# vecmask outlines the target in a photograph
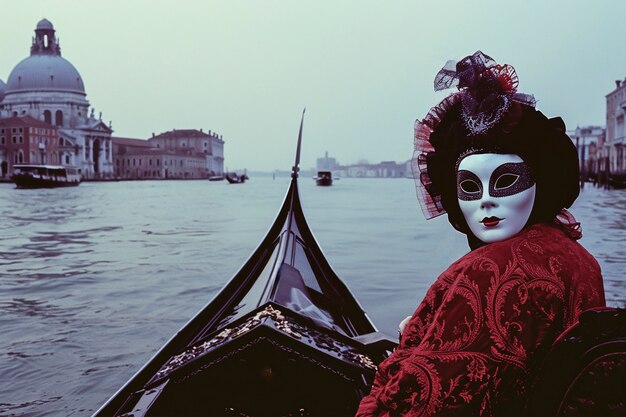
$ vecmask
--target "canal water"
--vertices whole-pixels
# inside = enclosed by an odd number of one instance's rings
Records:
[[[203,181],[165,181],[86,183],[72,189],[18,190],[9,184],[0,184],[0,416],[89,416],[130,377],[232,277],[263,238],[279,209],[288,185],[288,178],[254,178],[242,185]],[[311,178],[301,178],[301,198],[310,226],[335,271],[345,281],[379,329],[394,336],[399,321],[413,312],[431,282],[453,261],[468,251],[463,236],[453,231],[444,217],[425,222],[417,202],[412,179],[341,179],[331,187],[316,187]],[[624,307],[626,288],[626,191],[609,191],[587,186],[572,211],[583,224],[583,243],[602,265],[608,304]]]

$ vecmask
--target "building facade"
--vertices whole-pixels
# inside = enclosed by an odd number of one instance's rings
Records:
[[[394,161],[383,161],[377,164],[361,163],[343,166],[339,164],[334,171],[335,175],[342,177],[353,178],[404,178],[406,175],[406,163],[397,163]]]
[[[0,174],[4,179],[13,170],[13,166],[17,164],[47,164],[60,165],[65,159],[66,148],[63,141],[59,137],[57,128],[28,116],[23,117],[12,117],[0,120]]]
[[[328,156],[328,152],[325,152],[325,156],[322,158],[317,158],[316,165],[316,169],[319,171],[335,171],[338,167],[339,166],[336,159]]]
[[[167,150],[190,155],[203,155],[205,160],[205,167],[208,175],[224,175],[224,144],[223,137],[209,130],[207,134],[201,129],[186,129],[178,130],[176,129],[156,135],[154,135],[148,140],[153,147],[164,150]]]
[[[577,127],[574,131],[569,133],[578,151],[580,175],[582,181],[593,180],[597,180],[599,171],[602,171],[606,163],[605,157],[606,152],[601,152],[605,147],[606,137],[605,139],[606,132],[605,128],[600,126],[585,126]]]
[[[606,96],[606,140],[605,145],[601,151],[606,154],[611,176],[618,177],[622,177],[626,181],[626,154],[625,150],[626,144],[626,129],[625,125],[626,107],[626,79],[615,81],[616,88]]]
[[[72,165],[77,167],[83,179],[104,179],[113,177],[113,149],[111,139],[112,128],[101,121],[101,115],[96,118],[88,102],[82,78],[74,66],[61,55],[61,49],[52,24],[44,18],[37,24],[30,51],[30,56],[18,63],[11,72],[5,84],[0,85],[0,120],[29,117],[46,124],[50,128],[57,129],[65,153],[59,163],[63,165]],[[0,163],[5,162],[10,165],[11,161],[4,158]],[[9,150],[4,149],[5,156]]]
[[[220,171],[214,171],[223,174],[223,157],[219,157],[217,164],[211,152],[216,152],[223,155],[223,141],[219,136],[212,134],[205,134],[201,131],[184,130],[171,132],[186,132],[181,135],[176,134],[168,135],[169,132],[155,136],[149,140],[113,137],[115,177],[119,179],[200,179],[207,178],[212,175],[211,166]]]

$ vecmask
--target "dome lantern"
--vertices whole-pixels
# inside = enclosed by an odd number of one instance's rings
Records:
[[[31,48],[31,55],[40,55],[44,54],[61,56],[60,46],[56,38],[54,28],[51,22],[44,18],[36,25],[35,34]]]

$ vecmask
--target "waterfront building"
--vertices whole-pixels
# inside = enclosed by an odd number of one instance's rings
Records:
[[[86,92],[81,75],[71,63],[61,56],[61,49],[51,22],[45,18],[37,23],[30,51],[30,56],[18,63],[11,72],[5,84],[0,84],[0,120],[29,117],[46,124],[47,128],[56,130],[64,153],[58,162],[63,165],[72,165],[77,167],[83,179],[104,179],[113,177],[113,153],[111,137],[111,126],[104,123],[101,116],[95,117],[94,110],[86,98]],[[7,148],[0,144],[0,164],[5,161],[10,168],[13,162]]]
[[[333,171],[337,170],[338,166],[336,159],[328,156],[328,152],[326,150],[324,158],[317,158],[316,165],[317,171]]]
[[[413,178],[413,173],[412,169],[413,169],[412,165],[413,161],[411,158],[404,163],[404,176],[407,178]]]
[[[204,150],[204,139],[199,144],[200,152],[193,141],[189,142],[185,140],[176,146],[176,140],[166,142],[167,136],[160,136],[158,141],[138,139],[113,137],[115,177],[119,179],[199,179],[208,177],[210,173],[208,159],[213,164],[213,156]],[[223,140],[215,135],[218,146],[213,147],[213,150],[219,149],[223,155]],[[220,163],[215,165],[223,167],[223,157],[221,157]],[[206,137],[202,135],[197,135],[197,139]],[[205,150],[209,150],[209,142]]]
[[[614,81],[616,86],[614,90],[606,95],[606,141],[605,145],[610,173],[614,180],[621,182],[626,182],[626,154],[625,150],[626,144],[626,129],[625,125],[626,105],[626,79]]]
[[[393,161],[383,161],[376,164],[370,164],[366,162],[343,166],[337,166],[335,172],[337,176],[359,178],[398,178],[405,177],[406,173],[406,163],[397,163]]]
[[[578,127],[572,132],[568,132],[578,151],[580,172],[581,180],[585,181],[590,180],[597,181],[600,170],[604,167],[606,154],[602,151],[605,149],[605,137],[606,131],[604,127],[598,126],[585,126]]]
[[[20,117],[15,116],[10,118],[0,119],[0,173],[3,179],[13,172],[13,164],[48,164],[59,165],[66,161],[72,150],[58,134],[58,128],[28,116]]]
[[[224,145],[223,136],[211,131],[205,132],[202,129],[183,129],[181,130],[176,129],[155,135],[153,134],[149,141],[153,147],[165,150],[174,151],[178,153],[191,155],[196,154],[204,155],[206,172],[211,176],[224,174]]]

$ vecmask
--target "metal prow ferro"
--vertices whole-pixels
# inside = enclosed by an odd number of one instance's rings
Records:
[[[299,130],[297,147],[295,163],[292,169],[292,178],[297,178],[298,176],[300,157],[301,144],[303,125],[304,116],[306,109],[307,108],[304,108],[302,114],[301,122]]]

